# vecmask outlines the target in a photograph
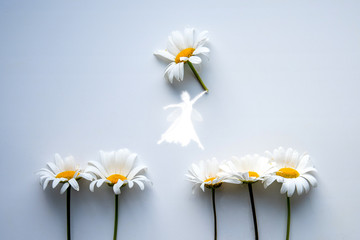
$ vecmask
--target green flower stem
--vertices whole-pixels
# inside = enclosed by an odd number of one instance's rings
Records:
[[[114,227],[114,233],[113,240],[116,240],[117,239],[117,235],[118,219],[118,196],[119,195],[115,194],[115,212]]]
[[[290,230],[290,222],[291,216],[290,201],[290,197],[287,196],[287,229],[286,240],[289,240]]]
[[[71,186],[69,186],[67,190],[67,195],[66,193],[67,197],[66,195],[67,203],[66,205],[67,209],[67,240],[71,240],[70,223],[70,202],[71,190]]]
[[[247,183],[251,202],[252,213],[253,215],[253,220],[255,235],[255,240],[258,240],[259,239],[258,232],[257,222],[256,213],[255,205],[254,200],[252,187],[252,183]]]
[[[213,206],[214,220],[214,240],[217,240],[217,221],[216,212],[215,197],[215,188],[212,188],[212,202]]]
[[[204,90],[207,92],[209,91],[208,89],[203,82],[201,78],[197,72],[193,65],[190,61],[185,62],[188,63],[189,66],[193,72],[199,82]]]

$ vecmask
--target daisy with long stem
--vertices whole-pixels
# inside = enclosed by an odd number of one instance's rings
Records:
[[[263,157],[256,154],[252,155],[247,155],[241,158],[233,157],[231,161],[229,161],[219,167],[224,171],[220,175],[224,177],[229,182],[236,184],[246,184],[248,188],[251,206],[253,218],[254,230],[255,240],[259,239],[258,229],[255,204],[253,192],[253,184],[260,180],[263,180],[264,176],[270,171],[272,167],[269,163],[268,158]]]
[[[66,204],[67,226],[67,239],[71,240],[71,226],[70,222],[71,218],[70,214],[71,212],[71,205],[70,207],[71,199],[71,188],[76,189],[74,190],[79,191],[79,185],[77,181],[82,178],[84,178],[88,180],[92,179],[91,175],[82,172],[78,165],[77,166],[73,157],[69,156],[64,159],[63,160],[59,154],[55,154],[55,162],[48,162],[47,164],[48,168],[44,168],[40,169],[37,173],[40,177],[40,182],[44,191],[51,180],[52,182],[52,186],[54,189],[57,185],[62,184],[60,192],[62,195],[66,190]]]
[[[199,33],[193,28],[185,28],[184,32],[177,31],[173,31],[168,38],[167,50],[157,50],[153,54],[164,59],[165,60],[170,62],[165,71],[164,76],[170,83],[173,83],[173,79],[180,81],[182,81],[184,77],[184,68],[186,64],[188,65],[194,74],[204,91],[208,92],[208,89],[201,78],[196,69],[195,66],[201,64],[202,60],[199,56],[203,55],[207,57],[210,51],[207,47],[204,46],[209,40],[207,31],[203,31]]]
[[[221,186],[223,182],[229,182],[229,181],[220,176],[221,170],[219,167],[220,163],[214,158],[213,159],[204,161],[200,161],[199,164],[192,164],[191,169],[190,167],[187,174],[185,174],[188,180],[194,183],[193,188],[193,194],[195,189],[199,187],[205,192],[205,188],[206,188],[211,190],[213,212],[214,218],[214,240],[217,240],[217,223],[215,195],[216,195],[216,190]]]
[[[300,155],[298,152],[290,148],[285,149],[281,147],[271,152],[265,152],[269,157],[275,164],[275,169],[273,173],[266,177],[264,183],[264,187],[266,188],[275,181],[282,183],[281,194],[286,194],[287,208],[287,225],[286,240],[290,240],[291,207],[290,204],[290,200],[296,190],[299,195],[310,190],[310,186],[316,187],[317,181],[314,175],[317,171],[311,161],[309,155],[305,153]]]
[[[85,172],[90,174],[95,178],[90,184],[90,189],[93,193],[95,185],[99,187],[104,183],[113,188],[115,198],[114,229],[113,239],[116,240],[117,238],[118,220],[118,215],[119,201],[118,197],[121,192],[121,188],[127,185],[132,188],[136,183],[142,191],[145,187],[144,183],[151,182],[148,178],[143,175],[139,175],[140,172],[145,170],[147,168],[144,166],[135,166],[135,162],[137,158],[137,153],[132,153],[127,149],[121,149],[117,151],[107,152],[100,151],[100,162],[92,161],[89,162]]]

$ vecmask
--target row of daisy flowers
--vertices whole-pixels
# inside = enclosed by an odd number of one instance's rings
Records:
[[[215,158],[205,161],[200,161],[199,164],[192,164],[186,175],[189,181],[194,182],[193,191],[199,187],[205,192],[205,188],[212,190],[212,200],[214,219],[214,239],[217,240],[217,221],[216,216],[215,193],[216,189],[222,186],[223,183],[238,184],[247,184],[251,203],[255,236],[255,240],[259,239],[254,199],[252,185],[258,182],[263,183],[265,189],[275,181],[282,184],[280,194],[286,194],[287,208],[287,226],[286,239],[288,240],[290,236],[290,199],[296,191],[300,195],[309,191],[311,186],[315,187],[317,183],[315,176],[316,170],[308,154],[304,153],[300,155],[299,152],[290,148],[286,149],[279,147],[272,152],[266,151],[264,157],[256,154],[252,155],[247,155],[240,158],[234,157],[230,160],[220,162]]]
[[[143,191],[145,187],[145,183],[152,183],[146,176],[139,174],[147,169],[145,166],[136,164],[137,154],[131,152],[127,149],[120,149],[120,150],[108,152],[100,151],[100,161],[89,161],[88,166],[84,169],[77,164],[73,156],[69,156],[63,159],[59,154],[55,154],[54,162],[47,162],[47,168],[40,169],[37,173],[40,177],[40,182],[44,191],[51,180],[53,189],[54,188],[61,184],[60,194],[66,193],[67,229],[67,239],[71,240],[70,221],[70,202],[71,189],[78,191],[80,190],[78,182],[81,179],[85,179],[91,182],[89,188],[93,193],[95,186],[100,187],[105,183],[112,188],[115,196],[115,209],[114,230],[113,239],[117,240],[118,212],[118,197],[121,192],[121,188],[127,185],[131,189],[135,184]]]

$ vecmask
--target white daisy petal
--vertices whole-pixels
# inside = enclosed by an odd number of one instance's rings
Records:
[[[176,56],[181,50],[177,48],[177,47],[174,43],[171,37],[169,35],[168,40],[167,49],[172,55]]]
[[[301,176],[304,177],[313,187],[317,186],[317,181],[314,176],[313,176],[309,174],[305,174]]]
[[[170,67],[168,74],[168,78],[170,82],[173,82],[174,76],[174,72],[176,71],[177,65],[176,63],[171,69]]]
[[[129,188],[132,188],[134,184],[132,180],[128,180],[128,184]]]
[[[194,45],[194,48],[202,47],[209,39],[208,36],[208,31],[205,31],[201,32],[198,36],[196,41]]]
[[[136,180],[133,181],[139,186],[141,190],[144,190],[145,187],[143,182]]]
[[[299,178],[299,179],[298,181],[295,181],[296,188],[298,195],[301,195],[302,194],[304,189],[305,189],[303,185],[304,185],[302,181],[300,179],[302,179],[304,178]]]
[[[200,47],[196,49],[193,53],[193,55],[195,55],[202,54],[207,56],[210,51],[210,49],[206,47]]]
[[[102,184],[106,181],[108,180],[105,178],[102,179],[99,179],[96,184],[96,185],[98,188],[101,187]]]
[[[173,41],[176,46],[180,51],[186,48],[185,46],[183,34],[182,36],[181,32],[177,31],[173,31],[171,36]]]
[[[282,185],[281,190],[280,188],[280,193],[283,194],[287,192],[288,190],[288,182],[284,182]]]
[[[205,183],[201,183],[200,188],[203,190],[201,191],[205,191],[204,187],[205,185]]]
[[[173,77],[170,78],[170,72],[172,72],[174,68],[175,66],[176,68],[176,64],[177,63],[173,62],[169,64],[166,69],[164,73],[164,75],[165,79],[169,81],[171,83],[173,83]]]
[[[120,194],[121,193],[120,188],[117,184],[114,184],[113,186],[113,190],[116,195]]]
[[[192,48],[194,45],[194,33],[195,29],[193,28],[185,28],[184,33],[185,48]]]
[[[66,156],[63,162],[64,166],[64,171],[73,171],[71,170],[76,169],[76,164],[75,160],[73,156],[68,156],[67,158]]]
[[[91,167],[97,168],[98,172],[93,172],[95,173],[102,178],[103,178],[108,175],[109,175],[104,167],[99,162],[93,161],[89,161],[88,164],[89,165],[88,168]]]
[[[50,178],[46,178],[44,182],[43,183],[43,190],[45,190],[48,184],[51,179]]]
[[[184,77],[184,62],[181,62],[177,65],[179,65],[179,80],[182,81],[183,81]]]
[[[180,77],[179,70],[180,72],[179,67],[181,65],[177,64],[176,65],[174,68],[173,72],[174,74],[174,78],[179,81],[180,81],[179,75]]]
[[[51,170],[52,172],[53,170],[53,173],[57,174],[61,172],[61,171],[58,166],[51,162],[48,162],[47,165]]]
[[[123,167],[124,168],[120,173],[125,176],[129,174],[129,173],[132,169],[135,161],[137,158],[137,154],[133,154],[135,153],[128,155],[127,158]]]
[[[93,192],[94,192],[94,188],[96,183],[97,183],[97,180],[93,181],[92,181],[89,186],[90,191]]]
[[[60,183],[60,179],[59,178],[55,178],[52,183],[52,188],[54,188]]]
[[[77,181],[73,178],[69,180],[69,185],[70,183],[71,187],[77,191],[79,191],[79,186]]]
[[[295,182],[293,181],[289,181],[288,187],[287,196],[290,197],[294,194],[295,190]]]
[[[131,180],[132,179],[140,172],[147,169],[147,167],[145,166],[137,166],[133,168],[128,175],[127,178]]]
[[[62,187],[60,191],[60,194],[62,194],[66,191],[69,186],[69,183],[67,182],[65,182]]]
[[[169,52],[165,50],[158,50],[154,52],[154,56],[155,55],[164,59],[164,60],[175,61],[175,56],[173,55]]]
[[[95,180],[94,179],[93,175],[92,175],[88,173],[80,173],[79,176],[80,177],[85,179],[89,181]]]
[[[189,59],[190,62],[194,64],[200,64],[202,61],[200,57],[196,56],[191,56]]]
[[[55,156],[55,163],[59,170],[61,171],[65,171],[64,168],[64,162],[60,155],[56,153]]]

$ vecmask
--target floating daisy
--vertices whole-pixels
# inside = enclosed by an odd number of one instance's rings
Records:
[[[107,152],[100,151],[100,162],[92,161],[87,164],[89,165],[86,169],[86,173],[91,174],[94,178],[90,185],[90,189],[93,193],[95,185],[99,188],[103,183],[107,183],[108,185],[112,187],[115,194],[115,213],[114,236],[114,240],[117,238],[118,214],[118,197],[121,192],[120,188],[126,185],[128,185],[131,189],[136,183],[143,191],[145,187],[144,183],[151,181],[143,175],[139,175],[139,172],[143,171],[147,168],[144,166],[135,166],[134,164],[137,158],[137,154],[131,152],[127,149],[121,149],[117,151]]]
[[[39,170],[37,174],[40,176],[40,182],[44,190],[45,190],[49,182],[52,181],[52,186],[54,189],[57,185],[62,184],[60,192],[62,195],[66,190],[67,212],[67,239],[70,240],[71,238],[70,223],[70,202],[71,188],[76,189],[74,190],[79,191],[79,185],[77,181],[82,178],[84,178],[88,180],[92,179],[91,175],[82,172],[80,168],[76,163],[73,156],[69,156],[64,159],[63,160],[59,154],[55,154],[55,161],[47,163],[48,168],[43,168]]]
[[[255,235],[255,239],[258,239],[258,230],[256,214],[255,202],[254,200],[252,184],[260,180],[263,180],[265,175],[270,171],[272,167],[270,163],[268,158],[255,154],[253,155],[247,155],[241,158],[233,157],[231,161],[229,161],[219,167],[224,171],[220,174],[225,178],[230,179],[231,183],[240,184],[247,184],[249,192],[250,199],[253,217],[254,229]]]
[[[212,193],[212,200],[214,219],[214,238],[217,239],[217,220],[216,215],[215,194],[215,190],[221,186],[223,182],[228,182],[228,180],[220,176],[221,171],[220,167],[220,162],[215,158],[210,159],[212,160],[201,161],[197,164],[192,164],[191,168],[188,170],[188,174],[185,174],[188,180],[194,183],[193,188],[193,192],[199,186],[204,192],[206,188],[211,189]]]
[[[184,32],[177,31],[173,31],[168,38],[167,50],[157,50],[153,54],[162,58],[167,61],[170,61],[170,63],[166,68],[164,75],[165,79],[173,83],[173,79],[180,81],[182,81],[184,77],[184,70],[185,64],[189,65],[199,82],[205,91],[209,91],[205,85],[196,70],[194,66],[201,64],[202,60],[199,56],[208,56],[210,49],[204,46],[209,40],[207,31],[203,31],[199,33],[193,28],[185,28]]]
[[[286,149],[280,147],[272,152],[267,151],[266,153],[269,157],[276,165],[274,172],[270,175],[266,177],[264,183],[264,187],[266,188],[275,181],[283,184],[280,191],[282,194],[286,193],[287,199],[288,218],[287,225],[287,230],[286,239],[289,240],[290,228],[290,198],[294,193],[296,189],[299,196],[300,194],[310,191],[310,186],[316,187],[317,181],[314,175],[317,171],[312,163],[308,154],[304,153],[300,155],[297,151],[290,148]]]

